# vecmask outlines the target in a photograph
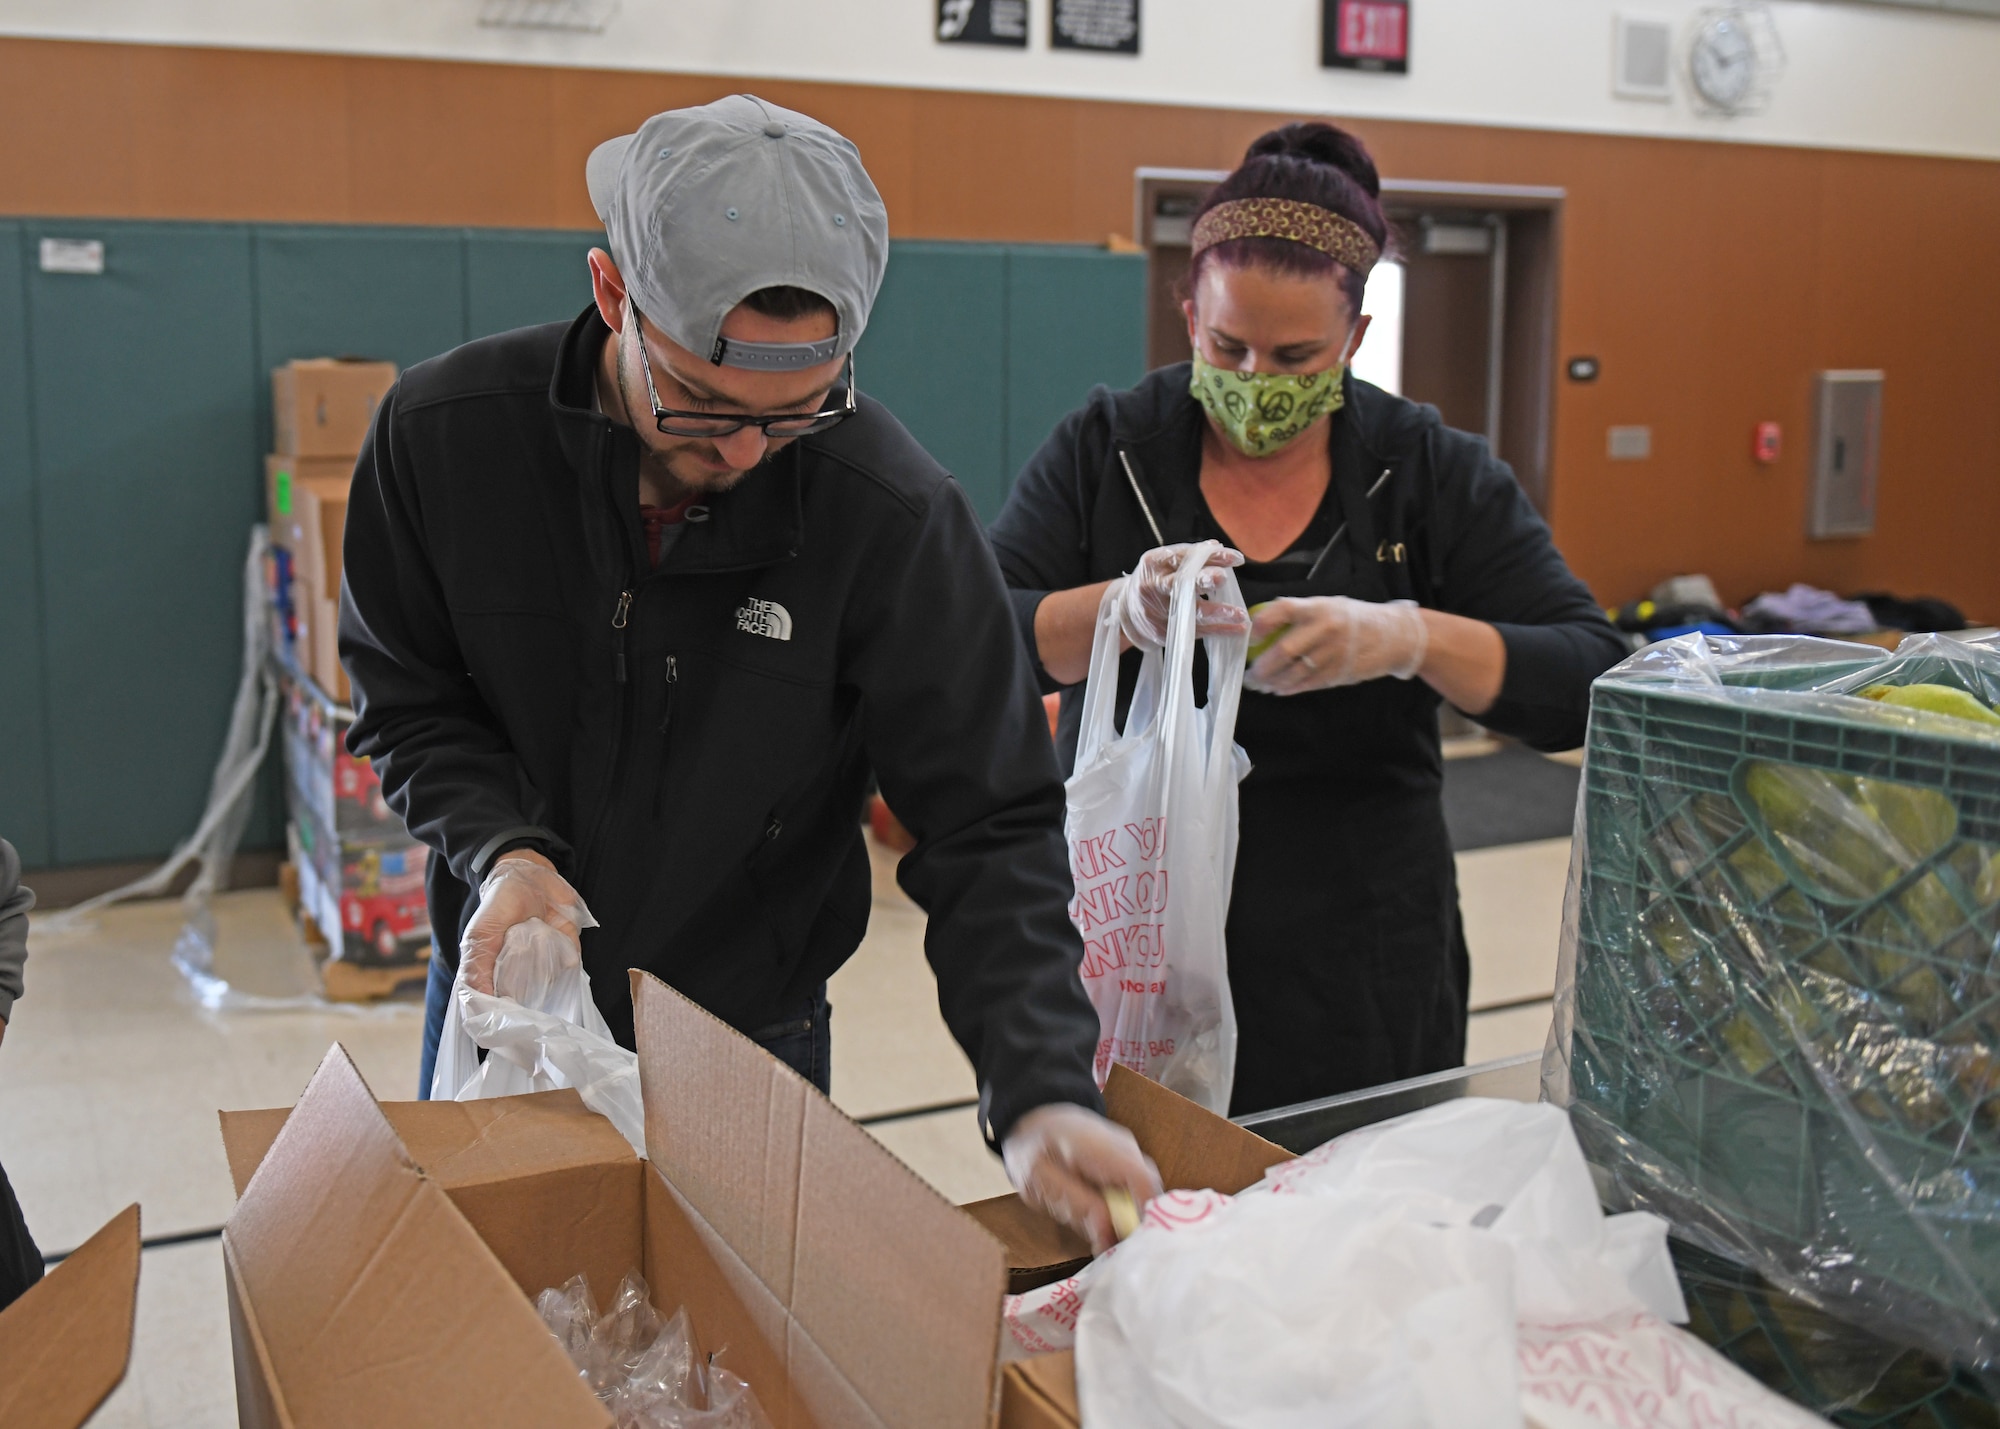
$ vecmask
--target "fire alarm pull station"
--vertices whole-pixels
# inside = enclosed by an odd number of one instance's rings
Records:
[[[1769,465],[1778,461],[1781,453],[1782,437],[1781,426],[1778,422],[1766,421],[1757,424],[1754,437],[1754,456],[1757,463]]]

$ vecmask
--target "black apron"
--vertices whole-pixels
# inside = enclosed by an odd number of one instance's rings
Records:
[[[1385,680],[1282,698],[1244,690],[1235,736],[1254,764],[1240,788],[1239,847],[1225,937],[1240,1041],[1230,1113],[1240,1115],[1462,1065],[1470,968],[1458,907],[1453,856],[1443,814],[1436,695],[1422,680]],[[1367,490],[1379,477],[1337,414],[1330,435],[1334,478],[1315,526],[1329,531],[1345,520],[1346,534],[1312,573],[1252,564],[1237,573],[1247,605],[1289,596],[1345,596],[1372,601],[1416,598],[1412,554],[1401,530],[1379,531]],[[1202,502],[1176,502],[1167,540],[1225,539]],[[1127,655],[1120,704],[1128,701],[1137,652]],[[1206,666],[1198,654],[1195,688],[1206,691]]]

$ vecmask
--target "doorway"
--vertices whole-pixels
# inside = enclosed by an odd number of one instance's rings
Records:
[[[1358,376],[1437,407],[1447,425],[1486,436],[1541,513],[1548,512],[1560,223],[1564,192],[1561,188],[1384,180],[1382,195],[1401,260],[1371,274],[1367,309],[1378,317],[1355,367]],[[1185,361],[1190,355],[1180,306],[1188,277],[1193,214],[1223,171],[1140,168],[1135,179],[1135,233],[1147,256],[1147,343],[1149,368]]]

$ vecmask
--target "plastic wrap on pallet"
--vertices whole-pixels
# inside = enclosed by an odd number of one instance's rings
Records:
[[[1554,1027],[1544,1065],[1545,1094],[1564,1105],[1614,1207],[1657,1211],[1683,1236],[1850,1320],[1993,1375],[2000,1374],[2000,725],[1880,701],[1878,686],[1936,685],[2000,704],[2000,640],[1913,635],[1895,653],[1826,639],[1689,636],[1643,649],[1595,683],[1562,935]]]

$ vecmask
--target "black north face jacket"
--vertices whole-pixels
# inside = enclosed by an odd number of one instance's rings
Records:
[[[1080,943],[1069,921],[1062,785],[1036,686],[996,564],[965,494],[884,408],[863,395],[855,418],[792,445],[709,506],[650,569],[639,518],[635,435],[592,411],[592,370],[609,330],[591,309],[570,324],[525,329],[472,343],[407,371],[384,400],[357,468],[347,521],[340,643],[358,711],[348,744],[375,761],[390,805],[431,849],[430,908],[440,949],[450,959],[491,860],[526,837],[551,854],[599,921],[582,942],[597,1001],[620,1040],[631,1043],[628,967],[652,972],[742,1030],[789,1016],[855,951],[868,922],[872,880],[858,820],[869,770],[917,842],[898,879],[930,916],[927,946],[947,1023],[976,1068],[989,1136],[1002,1137],[1020,1112],[1053,1100],[1101,1106],[1089,1069],[1098,1026],[1079,979]]]

